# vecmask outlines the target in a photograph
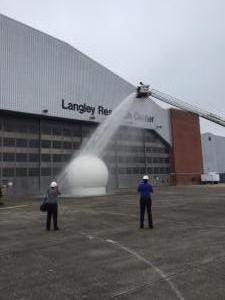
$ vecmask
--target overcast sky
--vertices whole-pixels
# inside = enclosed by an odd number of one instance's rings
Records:
[[[219,0],[37,0],[0,0],[0,12],[6,15],[67,42],[130,82],[136,85],[140,80],[149,84],[154,88],[210,111],[225,117],[225,84],[224,80],[225,66],[225,0]],[[207,121],[201,121],[202,132],[210,131],[216,134],[225,135],[225,128],[213,124]]]

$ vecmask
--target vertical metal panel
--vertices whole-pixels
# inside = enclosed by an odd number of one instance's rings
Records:
[[[201,135],[202,151],[203,161],[204,173],[211,172],[225,173],[225,160],[224,156],[225,146],[225,137],[219,136],[209,133],[205,133]]]

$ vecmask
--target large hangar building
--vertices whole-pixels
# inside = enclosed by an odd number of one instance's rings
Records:
[[[66,43],[0,14],[0,184],[6,184],[11,181],[16,194],[36,194],[43,193],[51,180],[58,175],[68,162],[74,152],[78,152],[81,145],[94,130],[115,108],[127,96],[135,90],[134,86]],[[127,115],[122,125],[116,135],[110,143],[103,158],[109,168],[110,176],[108,188],[110,190],[135,186],[143,174],[149,174],[153,184],[189,184],[199,182],[202,171],[202,161],[199,119],[197,115],[174,109],[167,110],[162,108],[152,100],[137,100]]]

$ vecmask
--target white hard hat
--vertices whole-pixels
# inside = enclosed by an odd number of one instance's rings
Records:
[[[143,178],[143,180],[149,180],[149,179],[148,175],[144,175]]]
[[[57,184],[54,180],[53,182],[51,182],[50,186],[53,188],[57,186]]]

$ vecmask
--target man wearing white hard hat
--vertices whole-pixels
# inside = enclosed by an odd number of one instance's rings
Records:
[[[54,229],[55,231],[60,229],[59,228],[57,223],[58,211],[58,206],[57,201],[59,193],[60,194],[59,192],[57,183],[54,181],[52,181],[50,185],[50,190],[48,190],[46,196],[47,210],[46,229],[48,231],[50,230],[51,224],[51,219],[53,215],[53,219]]]
[[[153,229],[153,224],[151,208],[152,204],[151,195],[152,192],[153,194],[153,189],[152,185],[148,182],[149,180],[149,179],[148,175],[144,175],[143,178],[143,180],[139,183],[138,187],[138,191],[140,194],[140,228],[143,229],[144,227],[144,222],[145,210],[147,209],[148,218],[148,222],[149,228]]]

